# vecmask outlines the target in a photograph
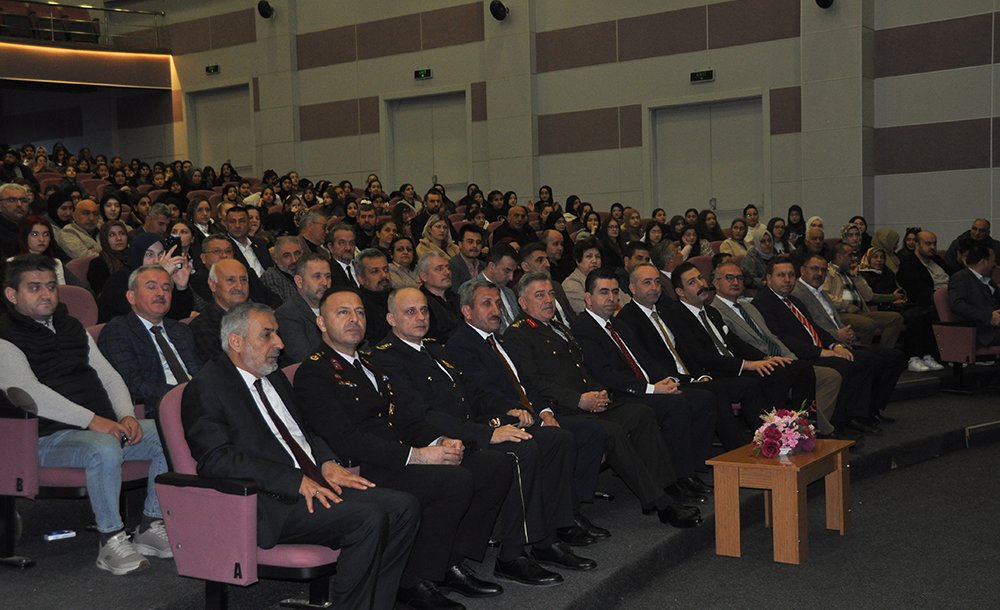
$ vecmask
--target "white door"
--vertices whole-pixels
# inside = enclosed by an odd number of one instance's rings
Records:
[[[212,165],[217,171],[225,161],[230,161],[240,175],[254,175],[254,164],[255,154],[251,105],[249,88],[243,85],[191,93],[189,106],[191,114],[194,162],[198,166]]]
[[[665,108],[654,111],[653,121],[655,154],[654,177],[654,207],[663,207],[670,215],[683,213],[686,208],[713,208],[720,212],[737,212],[750,202],[759,206],[763,203],[764,179],[762,117],[761,100],[755,99]],[[733,214],[720,215],[720,223],[726,226]]]
[[[391,173],[392,183],[383,185],[388,192],[407,182],[412,183],[418,192],[422,194],[436,182],[443,184],[449,193],[457,192],[464,193],[469,174],[469,154],[467,136],[467,113],[465,95],[460,92],[456,93],[396,100],[389,102],[388,115],[390,124],[389,147],[392,164]]]

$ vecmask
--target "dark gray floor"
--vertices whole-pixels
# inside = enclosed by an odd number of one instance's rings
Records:
[[[615,532],[611,540],[580,550],[601,564],[593,573],[565,573],[565,585],[540,591],[512,584],[500,598],[462,602],[475,609],[604,607],[627,597],[620,607],[742,607],[796,603],[830,607],[846,589],[854,589],[859,595],[840,607],[886,607],[904,599],[909,607],[945,607],[983,600],[997,592],[980,573],[995,574],[994,561],[976,571],[983,561],[996,560],[998,509],[995,498],[965,499],[977,484],[995,493],[1000,449],[961,451],[937,461],[890,473],[893,466],[903,466],[964,448],[964,427],[1000,419],[1000,400],[994,395],[961,397],[939,394],[932,397],[893,403],[890,412],[900,419],[880,438],[869,438],[864,449],[852,456],[856,528],[846,539],[824,532],[820,497],[811,500],[811,546],[809,563],[797,568],[772,564],[768,534],[759,523],[744,525],[744,559],[716,558],[711,552],[714,539],[710,505],[703,509],[708,521],[701,527],[681,532],[640,514],[637,501],[610,472],[603,473],[601,487],[617,494],[614,503],[596,502],[586,513]],[[178,577],[170,560],[154,560],[152,570],[118,578],[94,568],[98,537],[83,528],[92,519],[86,500],[19,501],[25,520],[25,535],[19,551],[38,560],[38,566],[28,571],[0,571],[0,608],[189,608],[201,605],[202,583]],[[243,589],[231,589],[231,608],[275,608],[280,598],[305,594],[305,586],[268,581]],[[789,591],[790,598],[742,597],[769,576]],[[47,543],[40,540],[44,532],[65,528],[78,530],[76,539]],[[492,572],[491,556],[476,568],[485,576]],[[751,519],[759,510],[759,498],[744,513]],[[940,471],[938,467],[955,463],[954,471]],[[141,508],[141,495],[132,504]]]

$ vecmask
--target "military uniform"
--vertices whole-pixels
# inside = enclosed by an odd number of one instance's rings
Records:
[[[513,474],[513,461],[509,456],[495,452],[467,452],[460,466],[408,464],[412,447],[427,447],[441,436],[430,424],[415,418],[398,417],[388,377],[366,357],[359,354],[361,369],[325,343],[302,363],[296,372],[294,383],[296,398],[311,427],[341,457],[360,467],[361,474],[381,486],[411,493],[417,497],[422,506],[422,520],[404,576],[436,581],[442,580],[447,568],[467,557],[481,561],[502,502],[510,488]]]

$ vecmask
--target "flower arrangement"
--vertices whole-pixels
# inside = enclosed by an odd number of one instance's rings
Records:
[[[791,453],[801,453],[814,451],[816,444],[815,429],[809,421],[807,410],[793,411],[786,409],[774,409],[760,416],[764,423],[755,431],[753,442],[754,446],[753,450],[754,454],[767,458],[772,458]]]

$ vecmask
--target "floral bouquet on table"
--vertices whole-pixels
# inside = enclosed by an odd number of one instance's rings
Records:
[[[808,410],[793,411],[786,409],[774,409],[760,416],[764,423],[756,430],[753,441],[754,445],[753,453],[766,458],[771,458],[792,453],[801,453],[814,451],[816,445],[815,428],[808,420]]]

